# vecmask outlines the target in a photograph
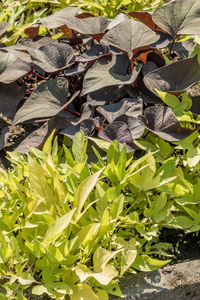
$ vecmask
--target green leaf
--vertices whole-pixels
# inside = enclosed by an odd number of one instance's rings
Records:
[[[178,98],[175,96],[166,92],[159,91],[157,88],[156,91],[158,95],[162,100],[163,102],[172,108],[176,108],[176,107],[180,106],[180,102]]]
[[[171,262],[171,260],[167,260],[163,261],[155,259],[152,258],[147,255],[138,255],[135,260],[133,264],[132,263],[132,267],[139,271],[148,272],[156,270]]]
[[[44,243],[50,243],[56,240],[62,232],[64,230],[67,228],[75,212],[76,208],[75,208],[69,212],[56,220],[55,222],[50,225],[47,231],[44,239]]]
[[[136,244],[136,240],[134,239],[133,238],[130,242],[126,242],[124,246],[124,248],[121,255],[121,267],[120,276],[122,276],[128,269],[132,265],[136,258],[137,254]]]
[[[81,214],[81,211],[89,195],[96,184],[101,173],[103,169],[101,169],[101,170],[92,175],[89,176],[84,180],[80,183],[75,193],[74,198],[73,207],[77,209],[75,213],[75,219],[77,222]]]
[[[75,286],[73,290],[73,294],[71,295],[70,296],[70,300],[99,300],[98,296],[93,292],[90,286],[84,283],[80,283]]]
[[[86,159],[86,154],[87,142],[85,142],[85,139],[83,131],[79,131],[81,132],[77,132],[74,137],[72,147],[72,152],[76,162],[84,162]]]

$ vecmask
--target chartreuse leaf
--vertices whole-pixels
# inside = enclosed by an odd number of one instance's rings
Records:
[[[90,286],[84,283],[80,283],[75,286],[73,290],[73,294],[71,295],[70,296],[70,300],[99,300],[98,296],[93,292]]]
[[[135,260],[137,255],[136,241],[137,240],[133,239],[128,242],[125,242],[123,252],[122,250],[121,259],[121,265],[120,276],[122,276],[128,269],[132,265]]]
[[[44,239],[44,243],[50,243],[56,240],[68,226],[73,216],[76,209],[75,207],[74,209],[69,212],[63,216],[59,218],[53,223],[50,225],[47,231]]]
[[[146,255],[137,255],[136,259],[135,260],[132,265],[132,267],[139,271],[148,272],[156,270],[162,267],[171,261],[172,260],[167,260],[163,261],[151,258],[150,256]]]
[[[74,137],[72,147],[72,152],[76,162],[84,162],[86,159],[86,154],[87,144],[87,140],[85,143],[85,139],[83,131],[79,131],[81,132],[77,132]]]
[[[78,188],[76,190],[74,197],[73,208],[76,208],[75,216],[75,220],[78,221],[79,217],[80,219],[81,211],[89,195],[96,184],[101,173],[103,169],[101,169],[101,170],[89,176],[79,184]]]

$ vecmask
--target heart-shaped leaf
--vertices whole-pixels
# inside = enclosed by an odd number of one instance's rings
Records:
[[[46,45],[42,46],[38,49],[31,49],[33,48],[28,49],[29,54],[30,53],[33,63],[35,64],[45,71],[45,72],[50,73],[58,71],[64,69],[68,66],[73,62],[75,58],[75,54],[73,48],[65,43],[59,43],[55,44],[53,43]]]
[[[80,19],[76,17],[67,18],[67,19],[65,23],[68,28],[75,30],[80,33],[85,34],[91,35],[96,39],[99,41],[102,37],[104,34],[106,28],[110,21],[107,18],[103,17],[92,17],[88,18]]]
[[[57,77],[57,78],[50,80],[46,82],[43,82],[35,89],[31,95],[26,101],[22,107],[18,110],[15,116],[13,124],[16,124],[35,119],[47,118],[56,115],[59,111],[62,106],[67,102],[68,90],[68,83],[65,78]]]
[[[157,8],[154,12],[152,18],[155,23],[161,28],[165,31],[169,33],[174,39],[176,35],[198,34],[200,30],[200,4],[199,0],[174,0],[162,6]]]
[[[197,56],[186,59],[181,60],[164,67],[155,70],[147,74],[144,78],[144,82],[147,88],[156,94],[156,89],[165,92],[169,92],[173,94],[179,94],[186,90],[186,89],[190,87],[197,82],[200,81],[200,66],[198,62]]]
[[[93,120],[89,119],[87,119],[82,121],[78,124],[78,125],[67,128],[61,131],[60,134],[66,135],[67,136],[72,139],[77,132],[82,131],[84,131],[83,132],[85,136],[89,136],[94,129],[94,124]]]
[[[1,50],[0,48],[0,82],[5,83],[7,84],[15,81],[20,78],[26,74],[30,71],[32,67],[30,62],[27,62],[18,58],[19,52],[18,54],[13,51],[6,50],[6,48],[2,48]],[[26,54],[23,55],[26,57]]]
[[[111,142],[115,140],[117,140],[122,148],[124,142],[126,145],[127,152],[130,152],[137,148],[135,145],[134,145],[132,136],[127,124],[121,121],[115,121],[109,125],[104,129],[99,131],[98,134],[98,136],[104,140]]]
[[[165,140],[172,142],[179,141],[187,137],[192,133],[194,132],[194,130],[186,128],[181,127],[181,126],[175,116],[171,108],[163,106],[151,106],[146,109],[145,112],[144,116],[139,116],[138,118],[139,122],[143,125],[149,130],[153,132]]]
[[[103,38],[102,43],[107,45],[111,45],[125,52],[131,57],[132,55],[132,51],[140,47],[146,46],[153,43],[158,41],[160,39],[160,35],[155,33],[155,32],[141,22],[131,19],[127,18],[127,19],[121,22],[107,32]]]
[[[132,72],[131,69],[130,61],[126,55],[121,54],[119,55],[114,55],[111,57],[105,57],[98,60],[87,72],[84,78],[83,86],[82,95],[87,94],[100,89],[107,86],[119,85],[123,84],[125,85],[133,83],[136,79],[141,69],[142,65],[140,64],[134,67]]]
[[[56,28],[60,27],[65,24],[67,18],[71,17],[77,14],[82,11],[77,7],[69,6],[63,9],[56,12],[47,17],[45,17],[39,20],[39,24],[40,23],[47,28]]]

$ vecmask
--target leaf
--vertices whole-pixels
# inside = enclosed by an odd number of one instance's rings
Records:
[[[160,91],[165,92],[169,92],[177,95],[181,93],[187,89],[200,80],[200,67],[198,61],[197,56],[186,59],[181,60],[164,67],[155,70],[147,74],[144,78],[144,83],[146,87],[156,94],[156,87]]]
[[[114,85],[115,86],[107,86],[97,90],[97,91],[92,92],[87,95],[87,102],[94,106],[97,106],[107,104],[118,100],[126,95],[126,90],[124,86],[122,85],[118,86]]]
[[[97,182],[100,175],[102,171],[102,169],[97,172],[96,173],[89,176],[79,184],[78,188],[76,190],[74,197],[73,208],[76,208],[75,216],[75,220],[78,221],[80,217],[81,213],[81,211],[89,195],[93,189]]]
[[[11,25],[12,24],[10,24],[7,22],[0,22],[0,39],[3,35]]]
[[[94,61],[103,57],[111,55],[111,52],[109,47],[105,45],[97,44],[85,52],[77,58],[76,59],[77,62],[85,62]]]
[[[0,105],[0,113],[1,113],[8,118],[12,120],[13,119],[17,109],[17,107],[20,101],[24,98],[26,90],[26,86],[24,85],[21,86],[16,83],[18,82],[14,82],[9,84],[0,83],[0,100],[1,98]]]
[[[189,0],[191,1],[183,0],[175,0],[162,6],[157,8],[154,12],[152,18],[155,23],[165,31],[169,33],[174,39],[176,35],[199,34],[200,26],[199,22],[200,14],[200,8],[198,0]]]
[[[79,283],[81,284],[76,284],[75,289],[74,287],[73,293],[74,294],[70,295],[70,300],[99,300],[98,296],[93,292],[90,286],[84,283]]]
[[[60,235],[68,226],[75,212],[76,208],[74,209],[73,209],[69,212],[61,217],[57,218],[55,222],[50,225],[45,235],[44,240],[43,242],[49,244],[56,240]]]
[[[72,147],[72,151],[75,161],[79,163],[83,162],[83,164],[86,160],[86,148],[87,146],[85,142],[84,134],[81,130],[80,132],[77,132],[74,137]]]
[[[185,216],[176,216],[172,222],[169,224],[176,228],[186,229],[190,229],[192,227],[196,225],[196,222],[190,218]]]
[[[102,272],[103,271],[105,267],[112,258],[115,257],[116,254],[122,250],[113,251],[109,251],[101,247],[98,247],[95,252],[93,256],[94,271],[98,273]]]
[[[34,64],[39,67],[46,72],[49,73],[58,72],[56,71],[62,70],[70,66],[75,59],[75,55],[74,51],[72,47],[65,43],[51,43],[53,44],[44,45],[37,49],[28,48],[27,52],[28,51]]]
[[[110,86],[124,84],[129,84],[133,83],[136,79],[139,73],[142,66],[143,65],[139,64],[133,69],[133,73],[130,69],[130,61],[126,55],[123,54],[119,55],[114,55],[110,58],[111,57],[105,58],[105,57],[98,60],[87,72],[84,78],[83,86],[82,95],[87,94],[100,89],[106,86]]]
[[[195,131],[193,129],[185,128],[182,127],[176,118],[171,108],[167,107],[157,106],[151,106],[153,107],[148,107],[145,111],[145,112],[144,116],[139,116],[138,119],[140,123],[146,127],[146,128],[162,138],[167,141],[173,142],[183,140]]]
[[[106,28],[110,21],[107,18],[103,17],[92,17],[88,18],[80,19],[76,17],[70,17],[66,19],[65,24],[71,29],[75,30],[80,33],[90,35],[92,36],[99,41],[101,41],[100,40],[104,34]]]
[[[148,272],[156,270],[171,262],[171,260],[167,260],[163,261],[155,259],[152,258],[147,255],[138,255],[135,260],[133,264],[132,263],[132,267],[139,271]]]
[[[127,17],[127,18],[112,28],[105,34],[103,38],[102,43],[107,45],[111,45],[127,53],[130,58],[132,55],[132,51],[137,48],[145,46],[149,46],[148,45],[158,41],[160,37],[159,35],[158,35],[152,30],[148,27],[142,23],[134,20]]]
[[[40,23],[47,28],[51,28],[51,29],[60,27],[63,25],[65,25],[65,22],[67,18],[77,14],[81,11],[80,8],[71,6],[69,6],[62,9],[47,17],[45,17],[39,20],[39,24]]]
[[[121,267],[120,276],[124,276],[123,275],[133,263],[135,261],[137,254],[136,241],[137,240],[133,239],[130,241],[125,243],[124,248],[122,252],[121,259]]]
[[[77,132],[82,131],[86,137],[87,136],[90,135],[94,129],[94,124],[93,120],[89,119],[88,119],[81,121],[78,125],[71,127],[69,127],[61,131],[60,134],[66,135],[67,136],[71,139],[73,139],[74,136]]]
[[[127,115],[128,116],[137,118],[139,116],[138,115],[142,114],[143,104],[140,98],[139,97],[137,98],[125,98],[121,100],[116,103],[112,103],[112,104],[100,106],[96,109],[103,117],[107,119],[109,123],[111,123],[117,118],[123,115]]]
[[[6,49],[0,48],[0,82],[8,84],[13,82],[20,78],[26,74],[31,70],[31,63],[20,59],[14,51],[8,51],[8,49]],[[26,54],[24,54],[24,57],[26,57]]]
[[[14,119],[13,123],[16,124],[35,119],[46,118],[54,116],[59,112],[61,107],[67,102],[68,90],[68,83],[65,78],[57,77],[57,78],[49,80],[45,82],[40,83],[23,105],[17,112]]]
[[[119,142],[121,147],[122,147],[123,143],[126,143],[126,147],[128,152],[131,152],[137,148],[135,145],[134,145],[132,136],[127,124],[121,121],[115,121],[109,125],[104,129],[103,129],[98,132],[98,136],[103,139],[109,142],[116,140]]]
[[[35,295],[41,296],[42,294],[47,293],[48,295],[48,291],[47,288],[43,285],[35,285],[32,289],[32,294]]]

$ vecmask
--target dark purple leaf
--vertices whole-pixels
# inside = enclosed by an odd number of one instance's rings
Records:
[[[109,123],[111,123],[117,118],[123,115],[125,115],[137,118],[141,113],[142,115],[143,104],[141,99],[135,98],[136,99],[130,98],[125,98],[120,101],[116,103],[111,104],[98,107],[96,110],[105,118],[106,118]]]
[[[77,7],[69,6],[65,8],[54,13],[47,17],[45,17],[39,20],[39,24],[40,23],[47,28],[51,28],[49,29],[55,28],[62,27],[60,26],[64,25],[68,17],[69,19],[82,11]]]
[[[79,120],[75,121],[72,122],[73,125],[76,125],[85,120],[93,118],[94,114],[94,108],[91,104],[87,103],[83,103],[85,104],[82,104],[81,109],[81,116]]]
[[[8,118],[12,120],[14,118],[19,102],[24,98],[26,90],[26,86],[24,85],[21,86],[15,82],[8,84],[0,83],[0,113],[1,113]]]
[[[194,132],[194,130],[182,127],[176,118],[171,108],[163,106],[151,106],[146,109],[143,117],[142,115],[138,117],[138,121],[148,129],[165,140],[171,142],[179,141],[187,137],[192,133]]]
[[[13,49],[10,51],[8,46],[8,49],[4,48],[0,48],[0,82],[5,83],[7,84],[17,80],[26,74],[30,71],[32,67],[30,62],[27,62],[23,60],[22,60],[17,56],[21,55],[21,52],[15,51]],[[23,57],[27,58],[27,54],[25,53],[24,53]]]
[[[111,102],[112,102],[116,101],[125,96],[127,92],[126,91],[125,87],[122,85],[118,85],[120,86],[112,86],[104,87],[87,95],[87,102],[91,104],[93,106],[97,106],[101,105],[108,104]]]
[[[71,29],[75,30],[80,33],[85,34],[92,35],[97,37],[105,32],[105,30],[110,21],[107,18],[103,17],[93,17],[82,19],[80,19],[76,17],[69,17],[65,22],[65,24]]]
[[[176,52],[180,57],[184,58],[188,58],[193,51],[195,47],[195,45],[196,45],[192,39],[191,39],[189,40],[188,40],[184,42],[178,42],[174,43],[173,48],[172,48],[174,52]],[[170,48],[170,45],[169,46]]]
[[[43,82],[35,89],[31,95],[24,104],[17,112],[14,119],[14,124],[16,124],[31,120],[38,119],[46,118],[54,116],[58,113],[63,105],[67,102],[68,92],[68,83],[66,79],[62,77],[58,77],[49,81]]]
[[[196,97],[192,97],[192,106],[190,110],[194,113],[199,115],[200,113],[200,96],[194,96]]]
[[[79,62],[81,63],[76,63],[74,64],[66,70],[64,72],[66,76],[73,76],[78,75],[88,70],[93,64],[93,62],[84,62],[86,63]]]
[[[176,35],[198,34],[200,30],[200,4],[199,0],[174,0],[162,6],[157,8],[154,12],[152,17],[154,22],[165,31],[169,33],[174,39]]]
[[[158,68],[156,64],[155,63],[151,61],[147,61],[142,68],[142,72],[143,76],[144,76],[153,71],[157,69]]]
[[[125,85],[133,83],[136,79],[141,69],[142,65],[140,64],[134,67],[132,72],[131,69],[130,61],[126,55],[122,54],[120,55],[114,55],[111,57],[105,57],[98,60],[87,72],[84,78],[83,86],[82,95],[90,93],[100,89],[107,86],[119,85],[123,84]]]
[[[55,72],[64,69],[70,65],[75,59],[75,54],[73,48],[65,43],[60,43],[54,44],[55,43],[47,45],[42,46],[38,49],[35,49],[29,48],[28,51],[30,53],[33,63],[38,66],[46,72],[49,73]]]
[[[111,142],[115,140],[117,140],[120,144],[121,148],[124,142],[125,143],[126,143],[127,152],[130,152],[137,148],[134,144],[133,141],[132,136],[127,124],[121,121],[116,121],[109,125],[104,129],[99,131],[98,134],[98,136],[104,140]]]
[[[200,81],[200,67],[198,61],[197,56],[187,59],[183,59],[179,61],[153,71],[147,74],[144,78],[144,82],[147,88],[156,94],[155,88],[161,91],[168,92],[175,94],[179,94],[186,90],[186,89],[190,87],[197,82]]]
[[[109,47],[105,45],[97,44],[98,45],[94,45],[92,48],[85,52],[75,60],[78,62],[85,62],[94,61],[102,57],[111,55],[111,52]]]
[[[89,119],[88,119],[79,123],[78,125],[67,128],[61,131],[60,134],[66,135],[67,136],[72,139],[75,134],[80,131],[84,131],[83,132],[85,136],[89,136],[92,132],[94,129],[94,124],[93,120]]]
[[[132,19],[126,18],[127,19],[123,21],[118,24],[107,32],[104,37],[102,41],[103,44],[110,45],[114,46],[121,50],[126,52],[131,58],[132,55],[132,51],[140,47],[147,46],[152,43],[156,42],[160,39],[160,35],[156,33],[148,27],[142,23],[138,21],[136,21]]]

